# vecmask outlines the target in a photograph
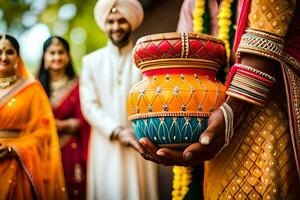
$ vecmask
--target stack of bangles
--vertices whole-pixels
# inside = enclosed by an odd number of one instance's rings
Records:
[[[224,148],[228,146],[231,138],[232,138],[234,131],[233,123],[233,119],[234,117],[233,112],[230,106],[225,102],[219,108],[222,112],[224,117],[225,125],[225,144],[223,146],[216,155],[216,156],[223,151]]]
[[[227,89],[226,94],[246,101],[260,106],[265,104],[270,94],[275,81],[275,78],[266,73],[249,66],[242,64],[235,64],[232,68],[229,75],[226,85]]]

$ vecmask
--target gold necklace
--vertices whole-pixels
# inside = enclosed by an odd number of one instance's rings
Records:
[[[60,79],[55,81],[51,81],[50,84],[50,90],[52,91],[56,91],[62,88],[68,81],[68,77],[66,76],[64,76],[64,77]]]
[[[16,81],[18,77],[17,75],[14,75],[12,76],[0,78],[0,89],[5,89],[11,85]]]

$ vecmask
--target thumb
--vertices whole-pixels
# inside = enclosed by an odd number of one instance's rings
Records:
[[[208,145],[216,138],[222,133],[224,132],[224,118],[223,114],[221,110],[217,110],[210,116],[207,129],[200,135],[199,142],[203,145]]]
[[[199,141],[201,144],[202,145],[209,145],[211,142],[215,137],[215,133],[213,131],[209,130],[205,130],[201,135],[199,139]]]

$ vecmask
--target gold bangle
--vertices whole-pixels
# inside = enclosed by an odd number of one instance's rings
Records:
[[[251,33],[255,35],[259,35],[265,37],[265,38],[269,38],[273,40],[277,40],[281,42],[282,43],[284,42],[284,38],[273,34],[268,32],[263,31],[251,28],[248,28],[244,31],[247,33]]]
[[[222,112],[224,117],[225,125],[225,143],[218,152],[215,156],[215,157],[219,155],[223,150],[223,149],[229,145],[230,141],[233,136],[234,132],[233,121],[234,115],[232,110],[230,106],[225,102],[219,108]]]
[[[250,71],[256,73],[256,74],[266,78],[274,82],[275,82],[276,79],[272,76],[259,70],[247,65],[242,64],[238,63],[240,64],[234,64],[239,67]]]
[[[277,57],[281,57],[283,48],[284,48],[283,42],[277,38],[275,39],[272,35],[267,35],[270,37],[266,37],[267,33],[264,34],[266,35],[256,34],[253,32],[249,33],[245,33],[242,37],[240,43],[238,47],[237,54],[239,56],[241,52],[259,54],[257,55],[265,56],[269,58],[278,59]]]

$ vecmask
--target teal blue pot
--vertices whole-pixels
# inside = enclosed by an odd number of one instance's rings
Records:
[[[207,127],[208,121],[208,117],[150,117],[152,118],[140,119],[132,120],[132,126],[135,134],[138,139],[145,137],[149,139],[154,143],[159,146],[164,147],[183,147],[198,141],[200,135]]]

